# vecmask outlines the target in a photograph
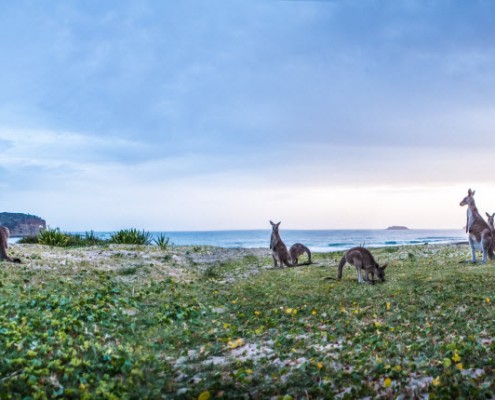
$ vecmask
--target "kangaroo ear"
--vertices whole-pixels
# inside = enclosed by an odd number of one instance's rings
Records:
[[[471,195],[474,196],[475,195],[475,191],[473,190]]]
[[[487,212],[485,212],[486,216],[489,218],[492,216]]]
[[[271,220],[269,221],[272,226],[275,226],[277,224],[273,223]]]
[[[384,264],[381,268],[382,270],[386,269],[386,268],[388,265],[388,263]]]

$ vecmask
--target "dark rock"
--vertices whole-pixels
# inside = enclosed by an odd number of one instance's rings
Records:
[[[0,215],[0,225],[5,226],[9,229],[10,233],[10,237],[15,237],[34,236],[38,235],[39,231],[46,228],[46,221],[36,216],[28,214],[20,213],[16,213],[2,212]]]

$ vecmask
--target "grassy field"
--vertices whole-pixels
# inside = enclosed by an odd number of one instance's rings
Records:
[[[379,262],[389,261],[386,283],[373,285],[358,285],[354,268],[346,267],[342,282],[323,280],[327,276],[337,276],[337,263],[342,253],[315,254],[316,265],[273,270],[268,250],[227,250],[203,247],[171,247],[163,252],[156,246],[134,246],[118,245],[73,249],[62,249],[36,245],[17,245],[10,252],[26,261],[23,265],[0,263],[0,398],[144,398],[241,399],[394,398],[402,395],[406,398],[489,398],[495,397],[495,342],[495,264],[473,265],[463,262],[469,258],[467,246],[421,246],[377,249],[373,251]]]

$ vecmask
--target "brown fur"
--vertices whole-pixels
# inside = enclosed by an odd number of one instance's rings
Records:
[[[269,222],[272,226],[272,231],[270,244],[270,248],[272,251],[272,255],[275,269],[277,266],[277,261],[282,269],[284,264],[288,267],[293,266],[289,252],[286,246],[282,240],[279,233],[279,226],[281,222],[276,224],[271,221]]]
[[[312,264],[311,257],[311,252],[308,247],[300,243],[296,243],[291,246],[289,251],[291,260],[293,264],[298,264],[298,259],[302,254],[306,253],[308,257],[308,264]]]
[[[374,259],[370,251],[363,247],[355,247],[346,251],[339,264],[338,269],[338,280],[341,280],[344,266],[348,263],[355,266],[357,271],[359,283],[374,283],[374,275],[377,274],[378,279],[383,282],[385,281],[385,270],[388,264],[386,264],[381,267],[379,265]],[[364,281],[362,277],[362,270],[364,270],[366,274]],[[371,274],[371,281],[369,278],[369,274]]]
[[[20,259],[16,258],[12,259],[12,258],[8,256],[7,251],[8,246],[9,230],[8,228],[4,226],[0,226],[0,260],[2,261],[6,260],[11,262],[20,263]]]
[[[468,233],[468,239],[470,244],[472,255],[472,262],[476,263],[476,248],[479,248],[483,254],[482,262],[487,262],[487,255],[492,260],[494,256],[493,249],[494,246],[492,230],[485,220],[480,215],[476,206],[474,198],[475,191],[468,189],[468,195],[460,202],[460,206],[468,206],[467,212],[466,233]]]

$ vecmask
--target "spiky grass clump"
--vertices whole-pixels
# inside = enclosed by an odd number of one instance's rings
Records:
[[[162,234],[160,234],[160,235],[153,240],[153,241],[160,249],[165,250],[168,248],[169,244],[170,238],[169,238]]]
[[[38,238],[38,243],[44,245],[54,246],[61,247],[67,247],[70,239],[68,234],[61,232],[59,228],[52,228],[48,227],[39,231]]]
[[[123,229],[119,231],[114,233],[109,239],[110,243],[121,244],[147,245],[151,244],[151,234],[146,231],[140,231],[134,228],[129,229]]]

